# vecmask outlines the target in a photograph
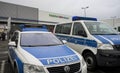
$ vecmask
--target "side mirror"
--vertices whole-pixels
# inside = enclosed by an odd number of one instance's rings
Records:
[[[16,43],[15,42],[11,42],[7,44],[9,45],[7,46],[11,46],[16,47]]]
[[[62,40],[62,41],[65,45],[67,42],[66,40]]]

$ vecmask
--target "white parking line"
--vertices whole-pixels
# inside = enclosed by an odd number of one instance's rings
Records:
[[[5,64],[5,60],[3,60],[1,64],[1,73],[4,73]]]

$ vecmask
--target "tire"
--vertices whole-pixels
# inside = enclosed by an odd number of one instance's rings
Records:
[[[87,65],[87,69],[91,71],[94,71],[96,68],[97,64],[95,56],[90,52],[85,52],[87,53],[83,54],[83,56],[85,60]]]

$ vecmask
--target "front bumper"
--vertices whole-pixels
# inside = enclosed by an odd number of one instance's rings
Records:
[[[82,65],[81,73],[87,73],[87,67],[86,63],[83,67]]]
[[[97,61],[97,63],[99,66],[103,66],[116,67],[120,66],[120,51],[112,50],[98,50],[96,57]]]
[[[70,72],[68,73],[87,73],[87,67],[85,63],[82,67],[81,62],[77,62],[79,63],[75,63],[67,65],[68,66],[70,67]],[[49,73],[66,73],[64,69],[66,65],[62,65],[64,66],[52,67],[48,67],[47,69]]]

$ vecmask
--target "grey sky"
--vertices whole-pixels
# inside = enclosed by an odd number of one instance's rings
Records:
[[[100,19],[108,19],[115,16],[118,18],[120,18],[120,0],[0,0],[0,1],[13,3],[16,4],[27,6],[39,8],[39,10],[42,10],[52,12],[64,14],[69,15],[76,16],[74,15],[83,16],[84,14],[83,9],[80,8],[83,7],[89,6],[89,8],[85,11],[87,12],[87,16],[92,17],[96,17]]]

